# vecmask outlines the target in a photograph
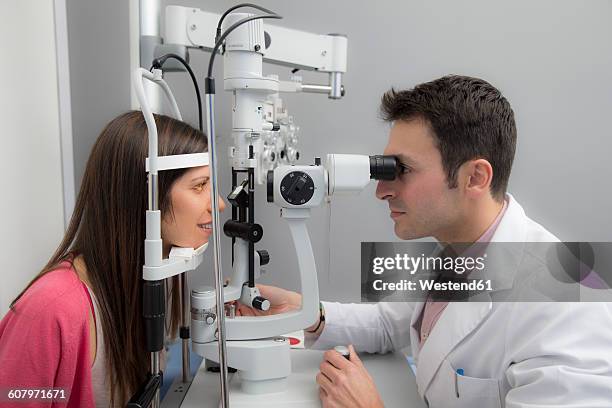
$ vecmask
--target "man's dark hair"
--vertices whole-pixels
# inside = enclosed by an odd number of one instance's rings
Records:
[[[491,195],[501,201],[506,191],[516,147],[516,128],[513,111],[509,103],[495,87],[482,79],[452,75],[418,85],[413,89],[401,91],[390,90],[382,96],[381,111],[384,120],[388,121],[422,119],[429,125],[442,158],[442,163],[447,175],[448,188],[457,188],[457,173],[460,166],[467,161],[478,158],[487,159],[493,168],[493,178],[491,184]]]

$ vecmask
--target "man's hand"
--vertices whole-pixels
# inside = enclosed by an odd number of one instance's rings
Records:
[[[352,345],[349,345],[350,355],[350,361],[334,350],[327,351],[324,355],[324,359],[320,366],[320,371],[317,376],[316,380],[320,387],[320,397],[324,408],[348,407],[353,408],[378,408],[384,406],[381,398],[372,379],[359,358]]]

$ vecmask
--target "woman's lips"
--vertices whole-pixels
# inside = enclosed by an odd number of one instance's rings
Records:
[[[211,223],[207,223],[203,224],[198,224],[198,228],[199,228],[206,234],[212,234],[212,227]]]

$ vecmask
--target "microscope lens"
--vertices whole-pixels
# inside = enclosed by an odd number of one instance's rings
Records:
[[[377,180],[394,180],[398,172],[398,161],[396,156],[388,155],[375,155],[370,157],[370,178]]]

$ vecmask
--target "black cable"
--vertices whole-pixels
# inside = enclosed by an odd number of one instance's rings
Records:
[[[177,60],[182,63],[188,72],[191,77],[195,90],[197,99],[198,109],[198,120],[199,128],[200,132],[203,132],[202,106],[200,92],[198,83],[196,78],[191,68],[187,62],[183,58],[178,55],[172,53],[168,53],[161,57],[154,59],[151,66],[150,71],[151,71],[155,68],[160,70],[167,59],[172,58]]]
[[[209,63],[207,74],[207,78],[212,78],[212,71],[215,57],[219,48],[227,36],[234,30],[241,25],[250,21],[267,18],[282,19],[282,16],[275,14],[268,15],[260,15],[247,17],[238,21],[227,29],[221,36],[217,41],[214,47],[210,58]]]
[[[235,10],[241,8],[245,7],[249,7],[254,8],[268,14],[277,14],[270,10],[258,5],[250,3],[241,3],[230,8],[223,13],[218,22],[215,39],[216,43],[221,35],[221,29],[222,23],[226,16]]]

